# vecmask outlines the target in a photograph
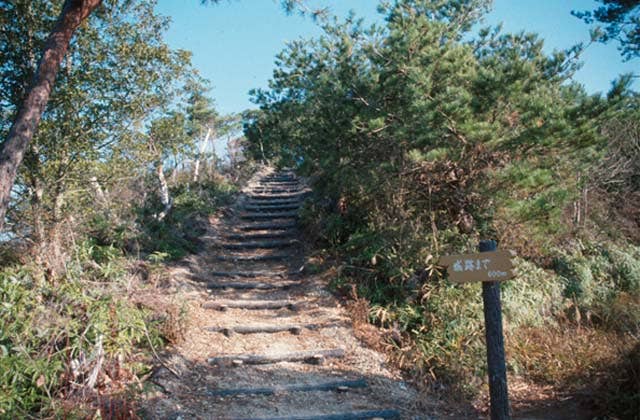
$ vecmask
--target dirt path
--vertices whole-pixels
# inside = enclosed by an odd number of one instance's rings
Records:
[[[190,259],[171,275],[179,279],[181,294],[190,293],[189,325],[182,343],[170,349],[165,357],[167,366],[157,371],[151,379],[155,390],[148,393],[144,403],[145,416],[150,418],[255,419],[427,419],[423,398],[402,381],[399,373],[385,365],[385,356],[366,347],[355,338],[347,312],[327,290],[321,277],[304,273],[304,247],[296,227],[296,212],[307,189],[292,173],[266,170],[254,177],[232,210],[221,220],[212,220],[209,231],[203,238],[207,250]]]

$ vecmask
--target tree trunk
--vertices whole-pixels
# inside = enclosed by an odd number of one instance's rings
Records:
[[[194,183],[198,181],[201,159],[204,154],[206,150],[206,146],[209,140],[212,130],[209,126],[205,137],[201,142],[199,147],[199,151],[195,161],[193,180]]]
[[[169,193],[169,189],[164,173],[164,168],[162,163],[158,163],[156,168],[158,179],[160,186],[160,196],[161,202],[163,206],[163,210],[158,214],[157,219],[161,221],[166,217],[171,209],[172,205]]]
[[[96,200],[100,205],[105,206],[109,203],[108,202],[105,194],[96,176],[94,175],[89,178],[89,182],[94,193]]]
[[[179,171],[179,167],[183,159],[180,159],[178,153],[174,151],[173,156],[173,167],[172,169],[170,178],[172,185],[177,185]]]
[[[19,108],[15,119],[7,137],[0,150],[0,232],[4,226],[4,221],[17,171],[22,161],[29,143],[34,135],[46,106],[55,81],[60,64],[65,55],[74,32],[89,15],[101,4],[101,0],[66,0],[56,23],[46,42],[32,85],[25,99]]]
[[[258,123],[256,125],[259,131],[259,135],[258,137],[261,155],[262,157],[262,163],[263,165],[267,165],[269,164],[264,151],[263,138],[263,132]]]

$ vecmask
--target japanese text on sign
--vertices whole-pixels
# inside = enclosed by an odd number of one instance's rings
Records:
[[[478,259],[472,260],[474,259],[464,259],[466,260],[459,259],[454,262],[452,266],[452,270],[456,272],[469,271],[478,271],[483,269],[487,270],[489,265],[492,261],[489,259],[481,259],[483,260]]]
[[[449,279],[454,282],[462,283],[474,281],[500,281],[509,279],[514,277],[512,264],[510,259],[512,255],[507,251],[495,251],[478,254],[443,256],[440,260],[440,264],[446,267],[449,274]]]

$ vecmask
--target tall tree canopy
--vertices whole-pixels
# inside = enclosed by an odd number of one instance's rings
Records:
[[[182,86],[192,75],[189,52],[171,50],[161,38],[169,20],[154,13],[155,1],[127,1],[111,3],[92,16],[72,40],[62,61],[55,86],[43,111],[38,130],[25,148],[23,165],[16,172],[15,184],[11,194],[11,210],[8,216],[13,232],[20,235],[30,233],[39,244],[58,243],[59,227],[72,216],[78,222],[100,207],[91,205],[109,199],[109,189],[136,176],[143,177],[158,158],[178,148],[190,154],[192,142],[189,136],[166,136],[169,140],[157,141],[154,153],[149,153],[149,138],[141,135],[150,120],[162,118],[173,108],[179,107],[185,94]],[[44,0],[4,2],[2,15],[6,22],[0,31],[0,54],[2,61],[0,84],[0,105],[3,118],[0,127],[2,137],[11,131],[9,123],[17,115],[29,90],[30,82],[38,70],[36,58],[47,41],[48,28],[56,19],[58,3]],[[2,188],[9,186],[9,180],[4,180]],[[9,143],[8,139],[3,145],[6,152]],[[103,199],[95,199],[97,191]]]

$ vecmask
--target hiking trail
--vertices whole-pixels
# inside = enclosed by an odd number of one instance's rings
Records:
[[[165,362],[150,379],[157,391],[148,393],[143,403],[145,417],[161,418],[324,420],[371,419],[427,419],[424,398],[402,380],[399,372],[386,365],[384,355],[367,347],[355,337],[351,320],[346,310],[326,288],[326,279],[305,270],[304,240],[297,228],[297,213],[309,188],[290,171],[276,172],[269,167],[255,175],[245,188],[234,206],[219,219],[211,217],[207,233],[201,238],[205,245],[203,251],[189,258],[170,274],[180,279],[181,291],[189,296],[189,323],[182,342],[169,348],[164,356]]]

